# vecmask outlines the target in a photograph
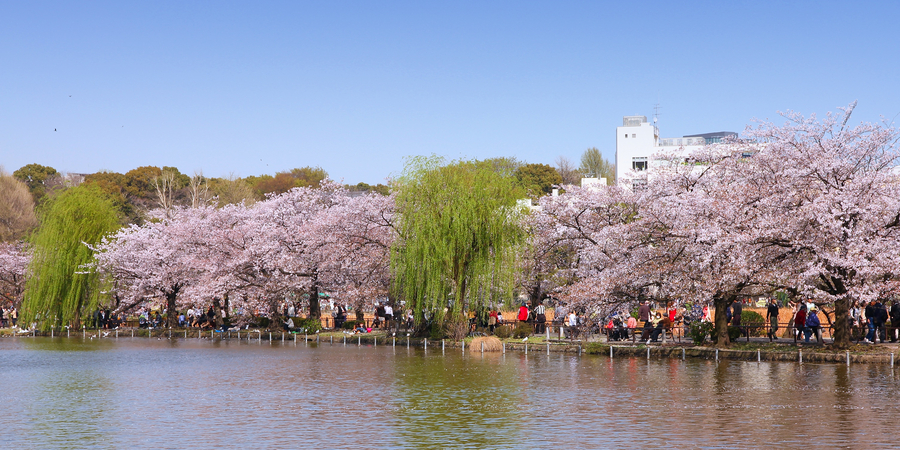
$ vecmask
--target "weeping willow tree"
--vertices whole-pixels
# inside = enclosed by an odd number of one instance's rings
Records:
[[[394,243],[391,253],[391,266],[394,282],[393,290],[412,308],[416,322],[420,324],[426,316],[439,325],[446,321],[463,322],[468,311],[487,306],[488,302],[501,296],[511,298],[515,283],[516,258],[524,241],[524,232],[520,224],[520,211],[516,206],[516,200],[524,195],[513,173],[492,161],[456,161],[448,164],[440,157],[417,157],[408,159],[403,175],[395,182],[398,239]]]
[[[85,244],[96,245],[104,235],[118,229],[119,223],[117,211],[112,201],[96,187],[83,185],[64,191],[53,198],[42,208],[39,228],[32,238],[31,244],[33,255],[26,284],[22,309],[22,322],[28,324],[36,321],[43,330],[47,330],[52,326],[70,326],[79,327],[82,315],[97,309],[99,300],[98,275],[84,266],[92,261],[92,250]]]

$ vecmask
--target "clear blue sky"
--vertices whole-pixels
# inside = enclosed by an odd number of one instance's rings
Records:
[[[402,170],[405,156],[437,153],[451,158],[516,157],[527,162],[551,164],[561,154],[576,162],[585,148],[596,147],[612,160],[616,130],[623,115],[652,115],[655,103],[661,104],[660,128],[663,138],[715,131],[741,131],[756,118],[777,120],[780,109],[823,114],[858,99],[855,121],[891,120],[900,113],[900,2],[750,1],[673,2],[536,2],[328,1],[314,2],[142,1],[0,2],[0,162],[9,172],[31,162],[69,172],[126,171],[142,165],[175,166],[186,174],[202,169],[207,176],[256,175],[305,166],[322,166],[336,181],[378,183]]]

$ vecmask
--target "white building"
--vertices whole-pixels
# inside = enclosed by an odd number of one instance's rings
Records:
[[[654,120],[653,124],[648,123],[646,116],[624,116],[623,125],[616,128],[616,180],[617,184],[627,183],[631,185],[636,178],[640,179],[639,175],[650,168],[651,159],[654,154],[664,151],[680,150],[687,152],[698,149],[708,144],[719,142],[729,137],[736,137],[738,133],[730,132],[721,132],[692,135],[675,138],[659,139],[659,131]]]

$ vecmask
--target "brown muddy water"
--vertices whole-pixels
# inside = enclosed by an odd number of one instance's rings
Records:
[[[811,364],[635,358],[511,352],[479,354],[450,350],[379,346],[230,340],[130,338],[92,340],[39,337],[0,339],[0,441],[4,448],[608,448],[739,448],[896,447],[892,431],[900,411],[900,375],[886,365]]]

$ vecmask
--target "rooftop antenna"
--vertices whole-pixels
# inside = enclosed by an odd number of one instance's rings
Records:
[[[660,115],[660,110],[661,108],[658,100],[654,107],[653,125],[654,127],[654,139],[657,140],[658,138],[659,133],[657,124],[659,115]]]

